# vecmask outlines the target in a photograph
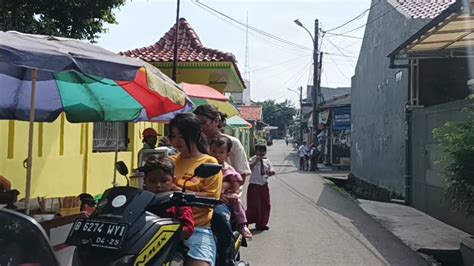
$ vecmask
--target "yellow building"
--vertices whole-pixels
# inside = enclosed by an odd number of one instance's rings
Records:
[[[35,123],[35,129],[31,196],[59,197],[77,195],[83,192],[94,194],[102,193],[105,189],[111,187],[114,173],[115,139],[119,129],[120,151],[118,155],[118,160],[122,160],[131,168],[135,168],[138,149],[142,148],[141,133],[145,127],[152,127],[162,134],[164,130],[163,124],[142,122],[138,123],[117,123],[107,122],[101,123],[73,124],[68,122],[62,114],[54,123]],[[12,183],[12,187],[20,191],[20,198],[24,197],[26,178],[26,170],[22,165],[27,156],[28,134],[28,122],[16,121],[0,121],[0,150],[4,151],[0,156],[0,174],[8,178]],[[125,178],[118,175],[116,180],[121,184],[125,184]]]

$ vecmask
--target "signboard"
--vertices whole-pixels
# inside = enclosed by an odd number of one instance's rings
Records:
[[[330,112],[330,110],[326,110],[324,111],[319,113],[319,123],[326,124],[327,124]]]
[[[336,130],[341,130],[350,129],[351,127],[351,111],[350,107],[346,107],[342,108],[337,108],[333,109],[333,115],[334,119],[333,128]]]

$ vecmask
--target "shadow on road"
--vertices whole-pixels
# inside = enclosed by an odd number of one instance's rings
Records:
[[[412,264],[421,265],[426,264],[426,261],[416,252],[412,250],[390,232],[382,227],[381,225],[361,209],[354,199],[340,193],[328,185],[325,185],[321,194],[316,204],[324,209],[338,214],[347,218],[358,231],[354,232],[340,224],[337,219],[333,219],[335,223],[339,225],[343,228],[356,239],[361,239],[357,234],[361,233],[370,244],[374,248],[378,251],[383,258],[391,265],[414,265]],[[367,244],[360,240],[357,240],[366,247]],[[329,212],[328,215],[332,216]]]
[[[334,222],[334,226],[338,226],[371,252],[382,260],[391,265],[427,265],[426,261],[416,252],[412,250],[390,232],[384,228],[376,221],[361,209],[356,200],[332,187],[328,184],[324,185],[318,199],[316,200],[306,195],[297,190],[291,183],[281,179],[277,179],[286,187],[297,196],[311,204],[315,205]],[[321,179],[326,173],[322,172],[318,173],[296,170],[299,165],[299,159],[296,152],[291,152],[284,157],[288,162],[292,162],[295,166],[284,169],[286,171],[277,173],[284,174],[298,173],[298,175],[313,175]],[[337,218],[338,215],[345,217],[344,219]],[[336,172],[331,174],[337,174]]]

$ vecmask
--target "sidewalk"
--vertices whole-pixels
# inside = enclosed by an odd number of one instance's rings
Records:
[[[359,199],[360,205],[362,209],[382,224],[384,227],[392,232],[414,250],[426,249],[437,250],[458,250],[463,237],[469,236],[469,234],[442,222],[420,211],[411,207],[394,203],[390,203],[371,201]]]
[[[412,207],[396,203],[372,201],[369,200],[357,199],[361,208],[365,212],[413,250],[433,258],[444,265],[462,265],[461,255],[465,256],[465,254],[461,254],[460,245],[463,241],[466,242],[466,238],[471,235],[432,217]],[[344,187],[347,180],[347,172],[341,171],[335,171],[329,168],[322,168],[318,174],[334,183],[339,187]],[[432,258],[427,260],[433,262]]]

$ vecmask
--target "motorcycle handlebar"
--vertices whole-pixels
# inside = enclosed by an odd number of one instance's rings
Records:
[[[171,207],[178,206],[184,206],[204,208],[213,208],[218,205],[223,203],[222,201],[211,198],[197,196],[193,194],[184,193],[180,192],[170,192],[168,193],[161,193],[156,195],[154,199],[149,205],[147,209],[148,210],[153,212],[155,210],[165,210]]]
[[[187,203],[192,204],[196,204],[200,205],[205,206],[208,208],[213,208],[218,205],[223,204],[223,202],[219,200],[213,199],[215,198],[210,198],[197,196],[190,194],[186,194],[185,198],[186,198]]]

